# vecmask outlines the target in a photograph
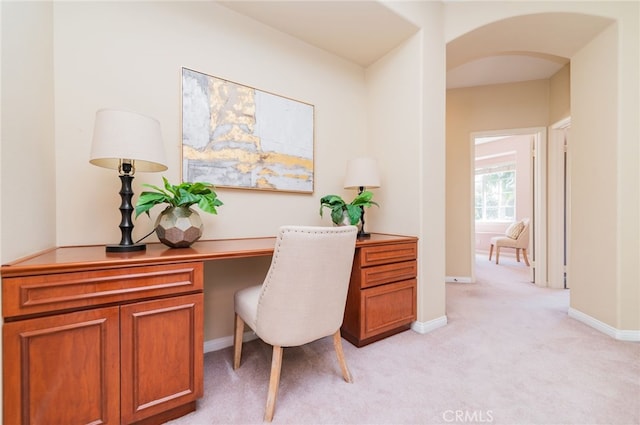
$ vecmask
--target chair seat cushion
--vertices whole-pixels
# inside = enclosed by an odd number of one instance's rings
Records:
[[[491,240],[491,244],[497,247],[507,247],[516,248],[517,242],[517,240],[511,238],[506,236],[496,236],[498,237],[493,237]]]
[[[258,304],[262,289],[262,285],[257,285],[237,291],[234,296],[235,307],[235,311],[251,329],[255,331],[256,327],[257,310]]]

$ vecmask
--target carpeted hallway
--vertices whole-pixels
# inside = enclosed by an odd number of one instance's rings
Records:
[[[532,424],[640,424],[640,344],[617,341],[567,316],[570,291],[539,288],[528,282],[528,270],[509,256],[502,257],[500,266],[490,263],[484,255],[477,258],[477,283],[448,283],[446,287],[448,325],[425,335],[408,331],[359,349],[344,341],[345,355],[354,379],[353,385],[343,382],[330,337],[302,347],[285,349],[279,393],[273,424],[436,424],[459,423]],[[257,339],[245,344],[241,369],[233,372],[231,348],[205,354],[205,395],[198,403],[198,411],[169,423],[174,424],[262,424],[272,349]]]

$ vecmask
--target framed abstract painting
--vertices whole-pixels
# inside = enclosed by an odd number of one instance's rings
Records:
[[[182,181],[198,181],[211,183],[218,187],[309,193],[314,191],[314,106],[182,67]]]

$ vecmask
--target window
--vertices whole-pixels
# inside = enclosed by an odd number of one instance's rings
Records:
[[[515,208],[516,195],[515,188],[516,176],[515,163],[511,163],[499,167],[476,169],[475,176],[475,221],[481,221],[492,222],[515,221]]]

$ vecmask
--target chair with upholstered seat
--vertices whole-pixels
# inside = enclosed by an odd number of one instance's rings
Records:
[[[529,247],[530,221],[529,219],[524,219],[520,222],[516,222],[507,229],[505,236],[497,236],[491,239],[491,244],[489,254],[489,261],[491,261],[494,245],[496,249],[496,264],[499,264],[500,248],[512,248],[516,250],[516,260],[520,263],[520,251],[522,250],[524,261],[527,266],[530,266],[527,254],[527,251]],[[517,235],[513,233],[517,231]]]
[[[283,347],[299,346],[332,335],[334,345],[344,380],[351,383],[351,377],[344,357],[340,335],[355,248],[357,228],[353,226],[335,227],[282,226],[278,234],[270,268],[262,285],[252,286],[236,292],[235,299],[234,370],[240,366],[243,333],[245,323],[265,342],[273,346],[270,380],[264,419],[269,422],[273,418],[280,377]]]

